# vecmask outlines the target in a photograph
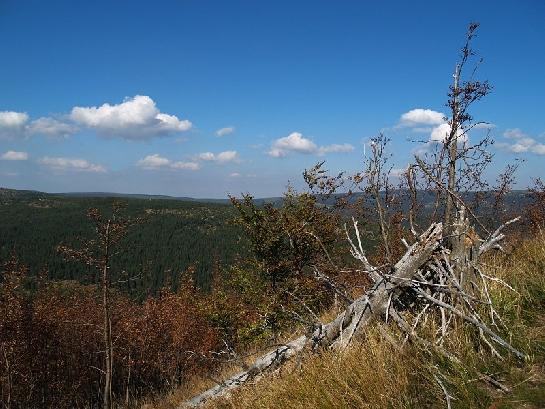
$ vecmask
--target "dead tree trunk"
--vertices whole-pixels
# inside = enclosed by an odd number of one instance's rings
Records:
[[[463,291],[470,295],[475,295],[475,284],[477,281],[477,276],[475,268],[478,262],[479,248],[480,243],[476,232],[470,225],[463,205],[459,211],[457,217],[454,221],[450,241],[452,246],[451,251],[450,262],[456,274],[460,286]]]
[[[497,344],[522,360],[526,356],[500,337],[479,315],[479,306],[487,305],[493,326],[496,314],[487,290],[486,280],[499,280],[481,273],[477,263],[478,256],[489,250],[499,247],[499,241],[503,239],[502,229],[517,219],[504,224],[478,246],[476,241],[466,242],[472,230],[462,208],[455,223],[456,229],[454,236],[455,244],[452,249],[452,237],[443,238],[443,227],[441,223],[433,224],[424,232],[397,263],[384,274],[369,264],[361,248],[356,246],[347,234],[355,258],[361,261],[367,273],[374,283],[373,287],[353,302],[331,322],[317,325],[310,332],[258,358],[250,368],[183,403],[179,408],[199,406],[210,399],[227,395],[232,391],[245,383],[277,368],[294,356],[305,350],[315,350],[321,348],[345,348],[376,318],[390,316],[407,336],[431,347],[441,349],[441,340],[446,336],[454,318],[463,320],[473,326],[495,355],[500,355],[492,344]],[[441,311],[441,333],[439,339],[427,340],[416,335],[416,327],[423,314],[434,308]],[[398,300],[401,295],[411,296],[416,306],[423,309],[412,323],[408,323],[398,309]],[[356,220],[353,227],[359,243],[360,239]],[[470,294],[470,283],[476,287],[474,292]],[[456,358],[447,351],[446,356]],[[480,295],[484,290],[485,298]]]
[[[372,288],[352,303],[332,321],[326,324],[320,324],[311,335],[304,335],[286,344],[279,347],[256,360],[249,370],[241,372],[220,384],[210,389],[182,404],[181,408],[199,406],[211,398],[224,396],[246,382],[277,368],[297,354],[307,348],[314,349],[321,347],[328,347],[341,348],[346,347],[361,330],[375,318],[385,314],[392,301],[400,293],[400,289],[410,284],[419,270],[431,257],[433,253],[440,245],[442,237],[442,223],[433,225],[424,233],[420,237],[419,241],[412,245],[401,259],[391,270],[390,274],[377,280]]]
[[[448,163],[448,188],[450,192],[456,192],[456,163],[458,159],[457,156],[458,132],[460,123],[458,116],[458,95],[459,91],[458,86],[460,67],[461,66],[457,65],[453,76],[454,80],[453,91],[452,117],[450,127],[450,132],[446,140],[446,144],[448,145],[448,152],[449,156]],[[454,199],[450,193],[446,198],[445,215],[445,230],[448,234],[452,231],[452,216],[454,204]]]

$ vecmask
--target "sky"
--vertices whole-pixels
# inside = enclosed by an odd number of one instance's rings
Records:
[[[367,142],[382,131],[392,140],[389,147],[395,169],[404,169],[415,154],[437,142],[445,131],[446,95],[469,21],[481,23],[473,47],[484,60],[476,75],[491,82],[494,91],[470,111],[477,121],[486,121],[494,140],[494,161],[487,176],[490,180],[510,162],[524,160],[517,174],[517,187],[529,186],[532,177],[545,177],[545,140],[545,3],[541,0],[447,1],[202,1],[52,1],[0,0],[0,187],[57,192],[116,192],[216,198],[248,192],[257,197],[279,196],[289,183],[302,190],[302,172],[322,160],[331,172],[361,170]],[[478,141],[488,130],[482,128],[469,134],[470,141]]]

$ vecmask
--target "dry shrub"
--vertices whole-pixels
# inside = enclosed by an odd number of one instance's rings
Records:
[[[101,395],[103,355],[102,328],[102,310],[96,287],[69,282],[46,283],[32,296],[23,291],[24,268],[13,263],[5,268],[0,285],[0,354],[1,406],[9,408],[50,407],[64,408],[87,407],[101,407]],[[217,332],[210,324],[204,312],[197,302],[197,292],[186,286],[178,293],[165,291],[157,298],[151,298],[140,304],[116,293],[112,298],[112,330],[114,338],[113,392],[117,401],[135,398],[151,391],[156,392],[182,383],[189,377],[211,371],[215,363],[203,358],[218,346]]]
[[[530,203],[526,207],[526,220],[530,228],[534,233],[539,232],[545,227],[545,183],[539,178],[534,179],[534,186],[529,189],[529,195]]]
[[[506,335],[515,346],[525,351],[529,357],[523,364],[511,357],[501,360],[494,359],[486,349],[476,341],[474,331],[464,325],[456,327],[444,346],[461,359],[461,364],[456,364],[438,353],[409,342],[399,348],[392,345],[376,327],[364,335],[363,342],[341,352],[330,351],[305,357],[301,367],[294,363],[271,377],[257,381],[234,394],[231,398],[210,402],[208,407],[237,409],[248,408],[270,409],[275,408],[445,408],[445,394],[433,374],[438,376],[450,395],[452,407],[467,408],[486,408],[545,407],[545,234],[518,243],[510,254],[497,253],[486,260],[486,272],[508,283],[513,289],[498,281],[491,283],[489,291],[509,331]],[[483,374],[489,374],[510,391],[506,394],[483,379]],[[438,325],[431,319],[421,331],[435,331]],[[382,330],[393,331],[384,325]]]

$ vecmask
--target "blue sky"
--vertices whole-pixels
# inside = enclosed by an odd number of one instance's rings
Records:
[[[485,60],[478,75],[494,84],[494,91],[471,111],[477,119],[493,123],[495,161],[490,175],[517,157],[526,160],[519,173],[519,188],[528,184],[531,176],[545,176],[545,120],[543,100],[545,93],[545,4],[542,0],[441,2],[437,1],[332,2],[328,1],[269,2],[249,1],[45,1],[0,0],[0,186],[53,192],[72,191],[106,191],[212,197],[249,192],[257,196],[280,195],[289,181],[301,188],[301,172],[322,159],[331,171],[361,169],[364,142],[383,129],[390,138],[395,167],[404,168],[418,147],[408,139],[428,139],[441,122],[436,113],[445,113],[446,92],[469,21],[482,23],[473,46]],[[483,131],[470,135],[475,141]]]

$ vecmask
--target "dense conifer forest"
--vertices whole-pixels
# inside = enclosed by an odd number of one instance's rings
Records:
[[[15,256],[30,269],[30,278],[46,271],[49,280],[77,280],[83,282],[94,282],[96,271],[80,262],[67,262],[57,250],[58,245],[77,246],[81,241],[92,236],[92,226],[85,214],[89,208],[97,208],[105,213],[111,211],[112,203],[118,202],[125,206],[124,215],[135,222],[129,230],[117,255],[112,261],[112,276],[125,275],[135,278],[122,285],[121,289],[136,297],[142,297],[148,292],[155,293],[165,285],[171,284],[176,290],[181,275],[190,270],[197,285],[207,288],[211,274],[218,265],[231,265],[240,252],[244,252],[246,247],[238,242],[243,239],[240,228],[233,224],[234,209],[226,203],[217,203],[162,199],[52,195],[38,192],[1,189],[0,197],[0,259],[5,260]]]

